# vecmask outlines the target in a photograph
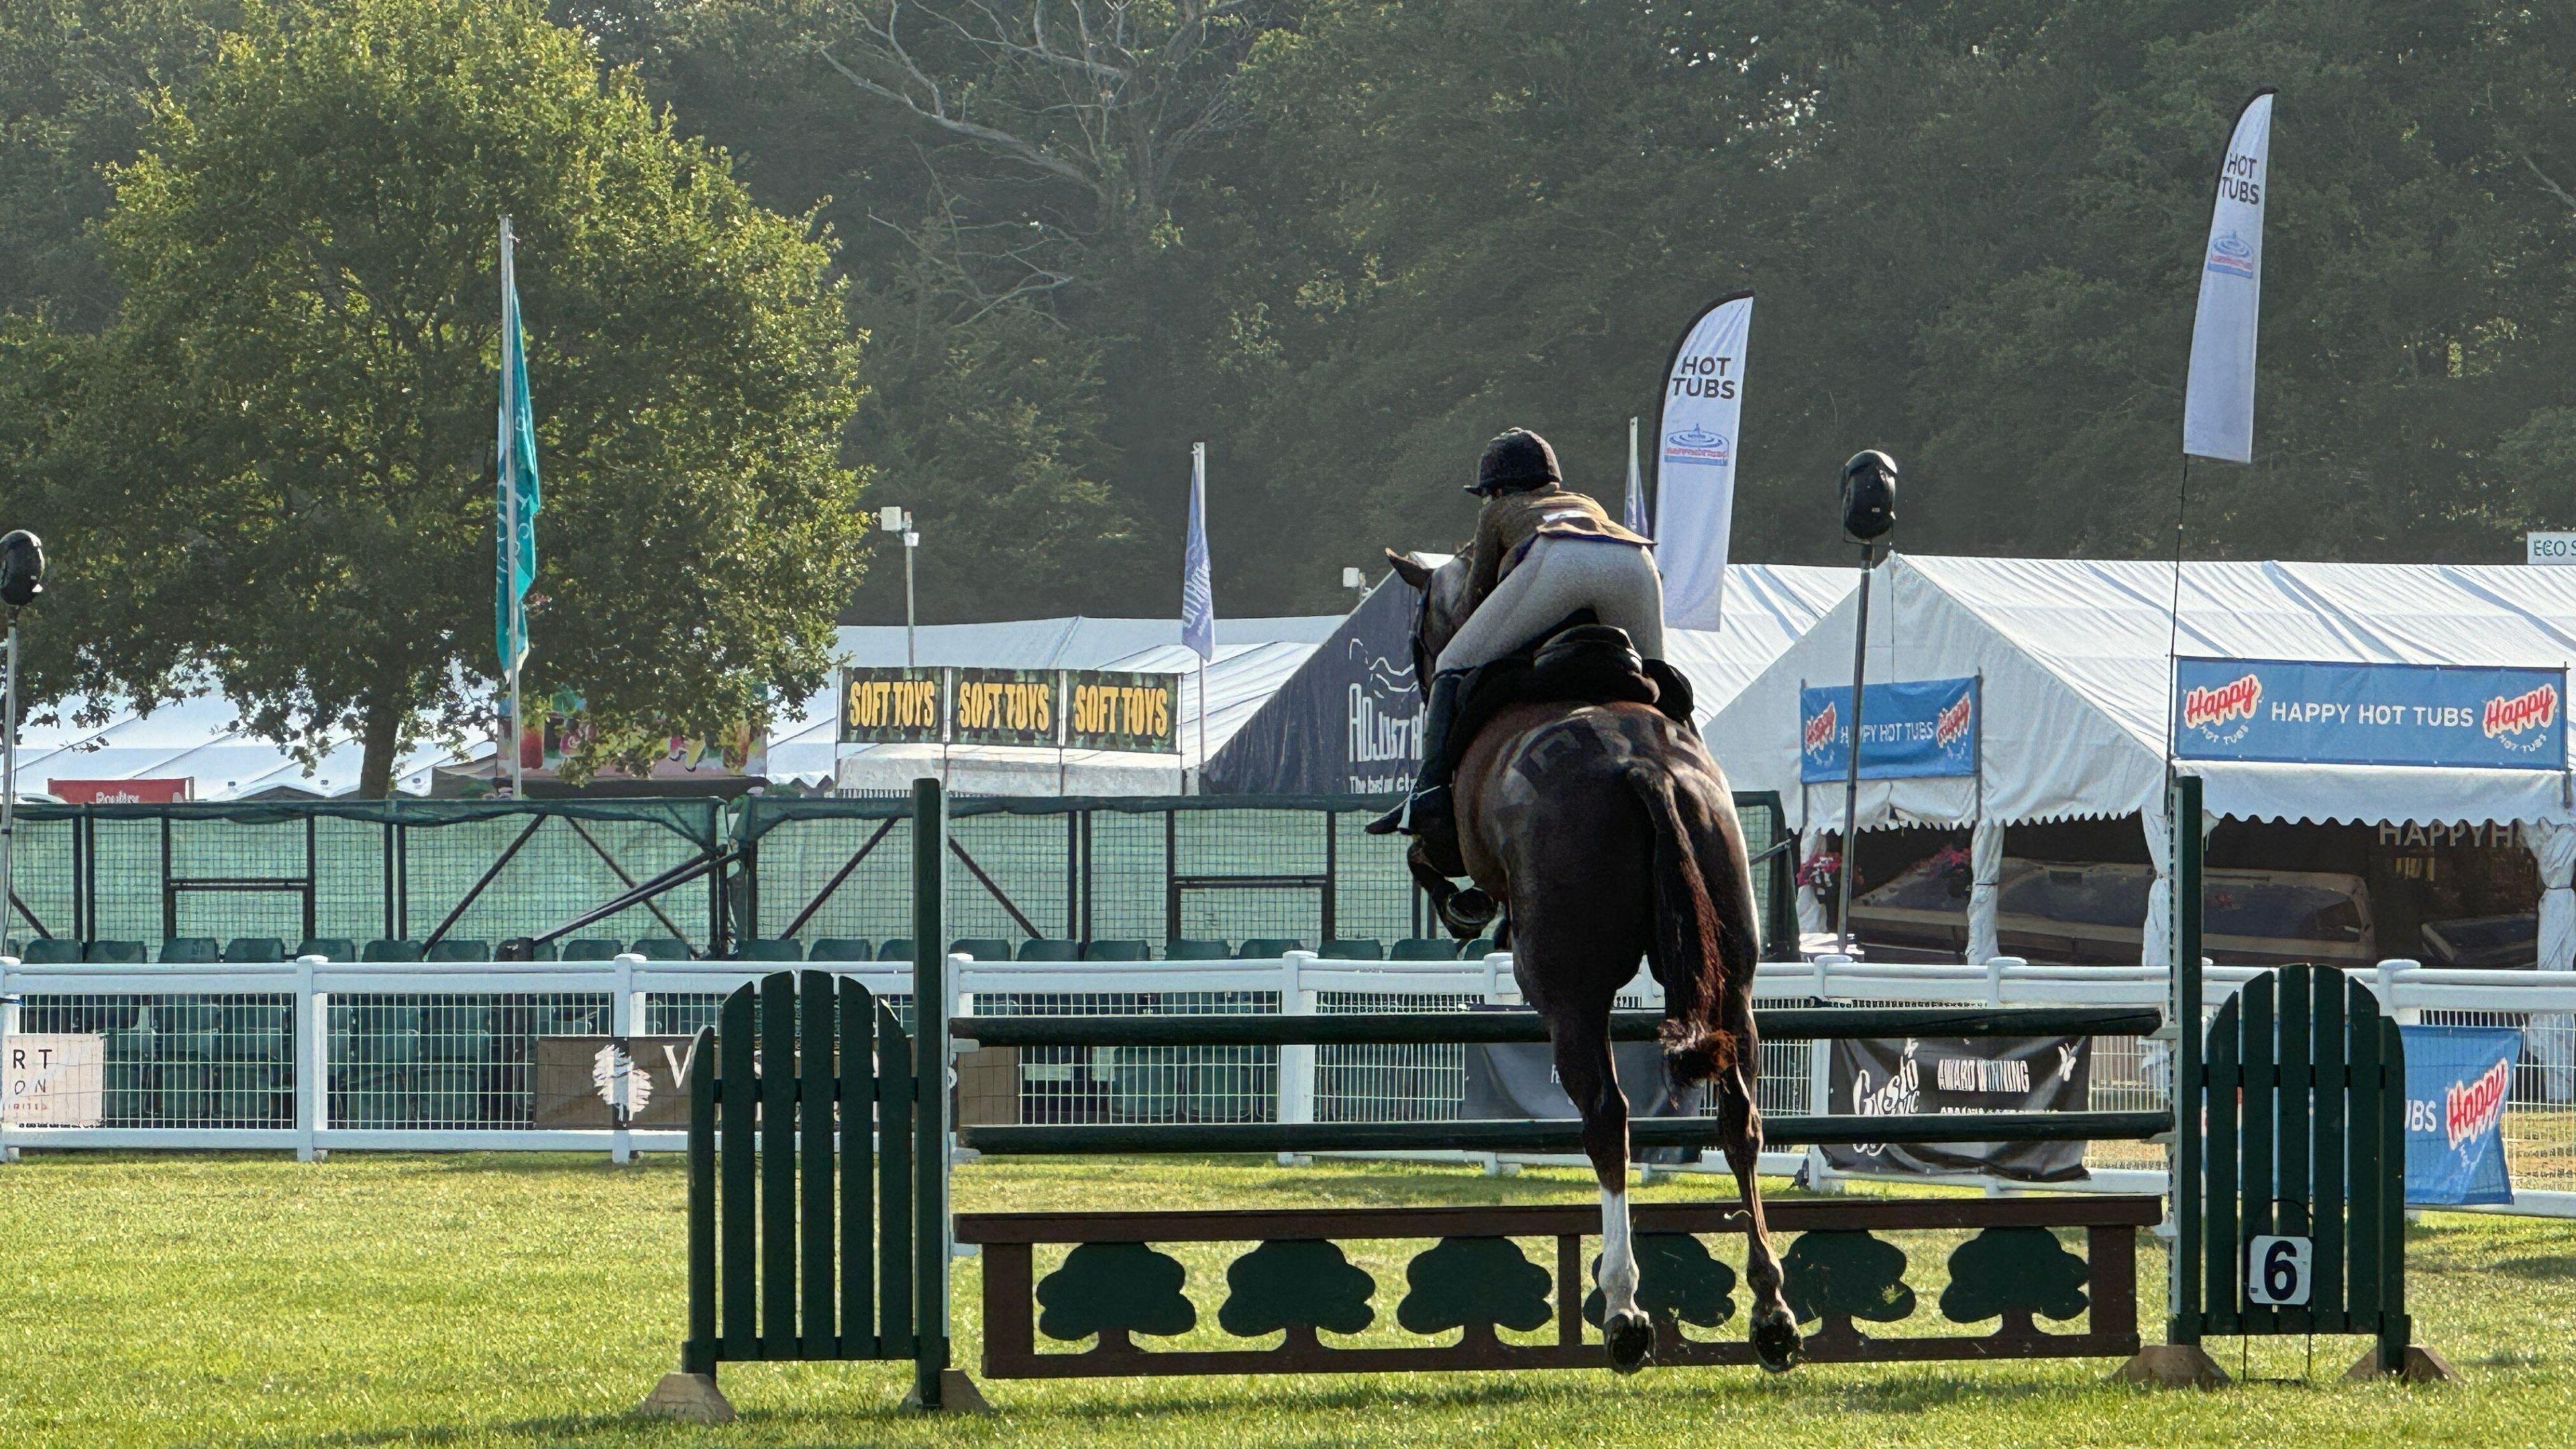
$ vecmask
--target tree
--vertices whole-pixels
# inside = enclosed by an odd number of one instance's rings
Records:
[[[1398,1304],[1397,1323],[1407,1331],[1425,1336],[1463,1328],[1465,1344],[1493,1344],[1497,1325],[1525,1331],[1540,1328],[1550,1320],[1550,1274],[1528,1260],[1510,1239],[1497,1237],[1449,1237],[1412,1259],[1407,1268],[1408,1293]]]
[[[1197,1324],[1195,1308],[1183,1294],[1187,1271],[1180,1262],[1141,1243],[1089,1243],[1073,1247],[1062,1266],[1039,1283],[1035,1296],[1041,1308],[1038,1331],[1052,1338],[1070,1342],[1097,1335],[1096,1353],[1133,1350],[1132,1334],[1167,1336],[1187,1333]]]
[[[1950,1283],[1939,1302],[1944,1316],[1954,1322],[1973,1323],[2000,1317],[1999,1335],[2019,1337],[2035,1333],[2034,1313],[2058,1320],[2070,1319],[2086,1311],[2089,1267],[2084,1260],[2066,1251],[2049,1229],[2034,1227],[1988,1227],[1953,1251],[1949,1261]]]
[[[1634,1239],[1639,1276],[1637,1303],[1666,1335],[1672,1333],[1679,1321],[1713,1329],[1726,1321],[1735,1310],[1730,1294],[1737,1280],[1730,1266],[1713,1258],[1695,1235],[1684,1233],[1641,1233]],[[1606,1309],[1606,1298],[1597,1286],[1586,1297],[1583,1307],[1584,1320],[1600,1328]],[[1596,1254],[1591,1271],[1595,1284],[1599,1280],[1600,1260]]]
[[[1917,1299],[1902,1277],[1908,1260],[1901,1249],[1864,1231],[1809,1231],[1799,1237],[1781,1263],[1787,1305],[1801,1323],[1822,1319],[1821,1337],[1848,1339],[1855,1336],[1854,1319],[1880,1323],[1901,1321],[1913,1313]]]
[[[1365,1330],[1375,1318],[1369,1299],[1375,1283],[1367,1272],[1349,1263],[1338,1245],[1322,1240],[1267,1241],[1228,1266],[1229,1297],[1219,1311],[1219,1324],[1227,1333],[1247,1339],[1285,1330],[1287,1348],[1315,1348],[1318,1328],[1349,1335]]]
[[[104,211],[110,194],[105,168],[134,157],[158,90],[190,84],[214,55],[217,27],[234,17],[232,0],[21,0],[0,13],[0,311],[43,312],[62,327],[94,333],[112,316],[117,290],[87,225]]]
[[[752,202],[719,153],[680,137],[627,73],[600,74],[578,33],[547,24],[529,0],[281,0],[253,4],[196,90],[161,101],[144,156],[120,169],[103,236],[127,293],[113,324],[78,371],[73,418],[36,466],[29,518],[59,549],[57,684],[153,705],[214,682],[255,732],[305,750],[344,730],[364,742],[363,794],[383,794],[399,747],[425,730],[458,735],[490,718],[497,218],[514,217],[546,490],[528,691],[578,693],[604,753],[623,754],[662,734],[719,735],[808,693],[826,678],[834,613],[856,580],[858,478],[836,455],[856,394],[856,357],[823,237]]]

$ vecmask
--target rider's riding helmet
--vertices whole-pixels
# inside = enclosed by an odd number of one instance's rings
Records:
[[[1894,526],[1897,464],[1888,454],[1875,450],[1865,450],[1851,457],[1841,474],[1840,501],[1845,534],[1854,541],[1866,543],[1884,535]]]
[[[1555,452],[1543,437],[1526,429],[1513,427],[1490,441],[1479,460],[1477,480],[1465,490],[1483,498],[1497,493],[1538,489],[1562,481]]]

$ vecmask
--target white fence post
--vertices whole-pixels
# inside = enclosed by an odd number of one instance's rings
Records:
[[[634,982],[634,967],[638,958],[629,953],[622,953],[612,961],[613,978],[611,997],[610,1036],[633,1056],[632,1039],[639,1031],[639,1013]],[[623,1165],[634,1161],[631,1128],[622,1124],[612,1128],[611,1149],[612,1162]]]
[[[1814,1040],[1807,1043],[1809,1063],[1807,1112],[1812,1115],[1831,1115],[1831,1041]],[[1809,1188],[1821,1194],[1839,1193],[1844,1189],[1819,1146],[1811,1145],[1804,1150]],[[1836,965],[1849,966],[1851,958],[1836,953],[1815,957],[1813,992],[1819,1005],[1829,1004],[1832,970]]]
[[[300,1140],[297,1155],[300,1161],[322,1161],[328,1156],[319,1139],[329,1125],[328,1098],[330,1051],[330,993],[319,989],[310,958],[298,958],[296,983],[297,1003],[295,1082],[297,1128]]]
[[[1307,1124],[1315,1121],[1316,1049],[1313,1045],[1292,1045],[1279,1047],[1277,1073],[1277,1120],[1284,1124]],[[1304,966],[1318,958],[1311,952],[1291,952],[1283,957],[1280,984],[1281,1014],[1288,1016],[1315,1016],[1318,1011],[1317,993],[1303,985]],[[1276,1155],[1279,1165],[1302,1165],[1301,1155],[1284,1151]]]
[[[21,1031],[21,1001],[9,978],[17,962],[15,958],[0,955],[0,1061],[5,1061],[8,1041]],[[0,1099],[0,1165],[19,1160],[19,1149],[9,1141],[10,1126],[6,1101]]]
[[[292,1053],[291,1070],[294,1094],[294,1125],[298,1136],[297,1161],[314,1162],[318,1149],[316,1138],[319,1103],[324,1087],[310,1068],[315,1055],[305,1046],[319,1037],[327,1039],[327,1022],[317,1023],[313,1006],[315,998],[315,966],[325,959],[311,954],[296,957],[290,1042],[299,1048]]]

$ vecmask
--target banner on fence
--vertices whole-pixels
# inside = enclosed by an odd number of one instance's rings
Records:
[[[38,1034],[10,1034],[0,1052],[0,1098],[5,1098],[6,1122],[14,1126],[95,1127],[103,1124],[104,1038],[97,1034]]]
[[[2501,1126],[2514,1066],[2521,1052],[2522,1032],[2509,1028],[2442,1026],[2402,1026],[2406,1074],[2406,1200],[2410,1205],[2439,1206],[2510,1204],[2513,1199]]]
[[[1460,1116],[1467,1120],[1571,1119],[1580,1115],[1557,1078],[1553,1049],[1544,1042],[1465,1046],[1465,1084]],[[1632,1115],[1642,1117],[1692,1116],[1698,1111],[1698,1089],[1676,1095],[1663,1062],[1662,1048],[1654,1042],[1618,1043],[1613,1049],[1616,1076],[1627,1092]],[[1667,1147],[1632,1151],[1638,1162],[1662,1165],[1697,1161],[1700,1152],[1696,1148]]]
[[[543,1129],[686,1128],[688,1124],[686,1077],[695,1043],[692,1036],[542,1036],[535,1040],[532,1126]]]
[[[938,743],[942,738],[944,690],[941,670],[933,668],[861,667],[842,671],[838,743]]]
[[[951,742],[962,745],[1052,745],[1057,744],[1063,674],[1057,671],[992,668],[959,668],[949,671]]]
[[[1976,678],[1868,684],[1865,690],[1860,778],[1877,779],[1971,776],[1976,772],[1980,701]],[[1851,693],[1847,685],[1801,688],[1801,779],[1808,783],[1845,780],[1849,766]]]
[[[2178,658],[2171,726],[2178,759],[2560,770],[2566,765],[2564,668],[2509,668]]]
[[[1066,745],[1072,748],[1178,754],[1179,687],[1181,675],[1078,670],[1066,672]]]
[[[1915,1038],[1834,1041],[1829,1061],[1829,1114],[1904,1116],[1952,1113],[2073,1111],[2089,1107],[2091,1038],[2087,1037]],[[2085,1142],[1959,1142],[1952,1143],[1832,1145],[1822,1149],[1829,1166],[1846,1171],[1891,1171],[1930,1174],[1975,1173],[2028,1182],[2084,1181]]]

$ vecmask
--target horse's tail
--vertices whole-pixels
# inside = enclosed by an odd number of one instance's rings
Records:
[[[1624,781],[1645,807],[1653,835],[1654,958],[1665,994],[1666,1014],[1659,1034],[1674,1082],[1684,1086],[1718,1077],[1735,1067],[1738,1042],[1721,1021],[1724,964],[1720,940],[1724,927],[1709,890],[1706,872],[1666,771],[1643,764],[1630,764],[1623,773]]]

